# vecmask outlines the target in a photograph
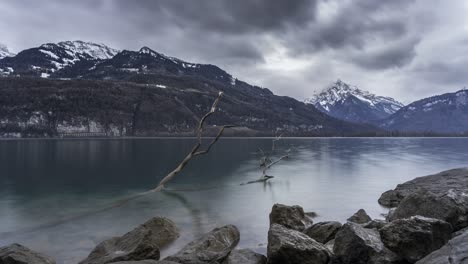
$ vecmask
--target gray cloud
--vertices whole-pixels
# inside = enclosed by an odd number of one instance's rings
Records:
[[[26,0],[0,1],[0,30],[1,42],[8,45],[11,50],[17,51],[44,43],[78,39],[105,43],[116,48],[135,50],[147,45],[160,52],[189,61],[216,64],[239,78],[251,83],[269,88],[278,93],[302,98],[339,78],[374,92],[397,97],[402,100],[409,100],[462,86],[468,81],[462,69],[468,67],[468,51],[459,36],[464,36],[465,15],[467,7],[462,0],[454,0],[449,6],[436,0],[398,0],[386,1],[364,0],[252,0],[248,1],[210,0],[185,1],[181,0],[141,0],[137,1],[117,0],[50,0],[46,1]]]

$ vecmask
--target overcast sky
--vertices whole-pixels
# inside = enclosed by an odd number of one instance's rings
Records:
[[[82,40],[103,43],[115,48],[136,50],[144,46],[148,46],[159,52],[193,62],[216,64],[241,80],[270,89],[276,93],[302,99],[325,87],[338,78],[380,95],[388,95],[406,103],[423,97],[462,89],[468,82],[468,1],[413,0],[248,0],[137,0],[0,0],[0,42],[8,46],[11,51],[16,52],[48,42],[56,42],[64,40]]]

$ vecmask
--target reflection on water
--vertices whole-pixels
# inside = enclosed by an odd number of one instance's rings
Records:
[[[382,192],[412,178],[456,167],[468,166],[468,139],[458,138],[430,138],[422,139],[329,138],[325,139],[283,139],[279,144],[285,149],[291,145],[295,146],[292,157],[279,163],[268,172],[276,177],[269,182],[239,186],[240,183],[254,180],[261,176],[257,152],[258,148],[268,149],[271,145],[271,139],[222,139],[209,154],[195,159],[167,186],[174,191],[151,194],[131,201],[121,206],[27,233],[17,232],[105,208],[117,200],[150,189],[189,152],[194,142],[190,139],[64,140],[34,140],[0,141],[0,246],[17,241],[36,250],[52,255],[61,263],[75,263],[86,256],[97,243],[112,236],[120,235],[154,216],[165,216],[175,221],[182,231],[182,235],[175,245],[163,252],[165,256],[192,239],[220,225],[236,224],[241,232],[241,247],[264,247],[267,235],[269,210],[274,203],[300,204],[307,210],[319,213],[318,221],[325,219],[343,221],[360,208],[365,208],[374,218],[386,211],[375,202]],[[4,234],[15,230],[14,236]]]

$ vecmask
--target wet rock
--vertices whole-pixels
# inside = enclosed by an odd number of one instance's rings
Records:
[[[102,242],[98,245],[94,249],[86,259],[80,262],[80,264],[102,264],[121,261],[134,261],[151,259],[154,260],[158,260],[160,256],[160,248],[164,247],[179,237],[179,231],[173,222],[167,218],[157,217],[152,219],[151,219],[142,225],[127,233],[121,237],[115,237]]]
[[[55,264],[56,262],[51,258],[47,256],[32,250],[19,244],[13,244],[0,248],[0,263],[3,264]]]
[[[238,250],[233,250],[226,259],[223,263],[224,264],[266,264],[268,259],[264,256],[253,251],[249,249],[240,249]]]
[[[384,227],[384,226],[388,224],[388,222],[384,220],[374,219],[369,222],[363,225],[364,228],[375,229],[379,230]]]
[[[450,223],[455,230],[462,229],[468,225],[468,207],[463,203],[459,201],[462,198],[451,192],[445,195],[436,194],[426,190],[421,189],[412,194],[409,195],[403,199],[393,213],[388,217],[390,221],[407,218],[418,215],[430,218],[440,219]]]
[[[165,260],[185,264],[217,263],[221,263],[238,244],[240,237],[238,229],[232,225],[228,225],[213,230],[202,237],[189,243],[181,250],[177,253],[166,258]]]
[[[269,264],[325,264],[329,262],[331,253],[325,246],[304,234],[298,231],[290,229],[278,224],[272,224],[268,233],[268,243],[267,256]]]
[[[460,235],[465,234],[463,233],[468,232],[468,227],[465,228],[460,230],[459,230],[456,232],[452,233],[452,238],[453,238]]]
[[[335,241],[333,249],[334,257],[333,263],[352,264],[394,264],[401,263],[401,259],[394,253],[385,247],[380,238],[379,232],[374,229],[367,229],[358,224],[348,222],[339,230],[335,237]]]
[[[364,224],[372,220],[370,216],[369,217],[364,209],[359,209],[354,215],[347,219],[347,221],[348,221],[359,224]]]
[[[464,264],[468,263],[468,231],[462,234],[453,238],[445,245],[441,248],[433,252],[417,262],[415,264]]]
[[[318,242],[324,244],[333,239],[340,228],[341,228],[342,224],[339,222],[334,221],[330,221],[328,222],[321,222],[314,224],[308,228],[303,231],[303,233],[304,233]]]
[[[433,251],[438,249],[444,245],[451,238],[452,228],[450,224],[444,221],[435,219],[416,216],[408,219],[401,219],[391,222],[380,230],[381,239],[385,246],[411,263],[413,263],[421,259]]]
[[[270,225],[275,224],[279,224],[291,229],[299,231],[303,231],[307,227],[312,224],[312,220],[308,219],[310,218],[305,215],[303,208],[297,205],[291,206],[284,205],[280,204],[275,204],[272,208],[269,218],[270,218]]]
[[[391,207],[396,207],[406,197],[410,195],[419,189],[424,189],[438,195],[447,195],[450,191],[460,196],[468,190],[468,168],[461,168],[446,171],[436,174],[427,176],[419,177],[405,183],[397,185],[395,189],[383,193],[379,199],[379,203],[384,206]]]

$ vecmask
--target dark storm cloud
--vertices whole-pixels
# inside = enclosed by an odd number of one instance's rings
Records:
[[[141,0],[137,2],[122,0],[117,0],[113,2],[119,10],[123,12],[134,11],[140,13],[142,12],[151,15],[147,17],[141,17],[142,20],[148,21],[159,22],[159,16],[175,19],[171,21],[183,27],[194,27],[224,34],[238,34],[246,32],[271,30],[274,31],[282,28],[286,25],[302,25],[314,19],[316,6],[316,0],[296,0],[292,1],[278,0],[251,0],[247,1],[215,0],[180,1],[180,0],[163,1]]]

